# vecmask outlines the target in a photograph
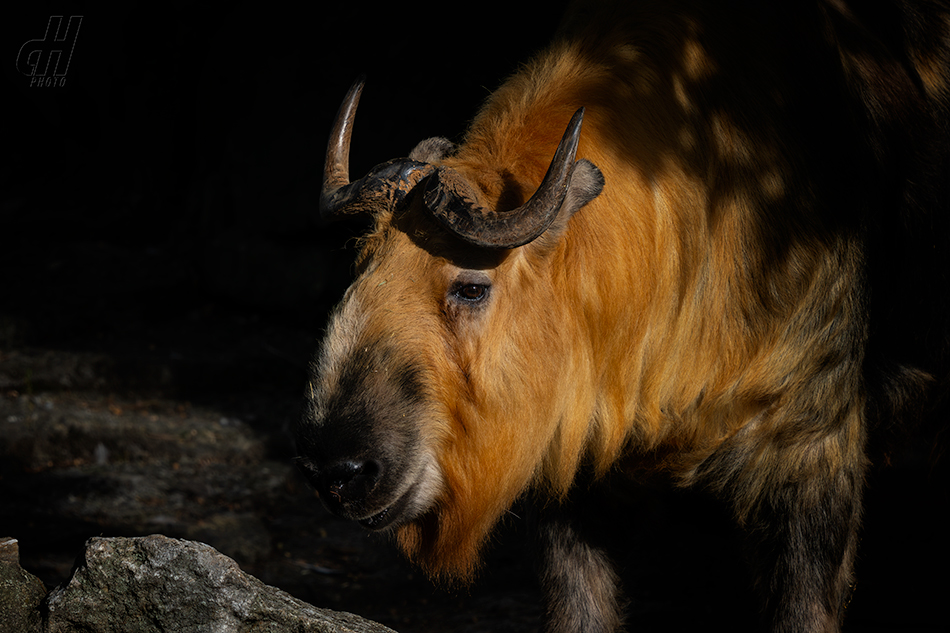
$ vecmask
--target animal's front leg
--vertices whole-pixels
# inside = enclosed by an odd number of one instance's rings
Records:
[[[764,600],[766,624],[770,633],[839,633],[848,596],[861,513],[861,502],[865,465],[861,411],[854,407],[836,423],[814,424],[809,433],[794,434],[790,424],[772,427],[784,429],[786,433],[740,433],[704,464],[705,485],[714,487],[735,504],[739,520],[744,527],[759,590]]]
[[[564,517],[549,520],[541,525],[542,555],[542,584],[546,600],[546,614],[543,629],[544,633],[611,633],[621,630],[621,616],[619,603],[619,581],[612,564],[604,551],[585,541]]]
[[[765,595],[766,611],[773,633],[835,633],[839,632],[849,591],[860,513],[860,474],[845,472],[818,481],[790,484],[784,490],[770,492],[762,509],[749,525],[749,532],[758,569],[760,586]]]

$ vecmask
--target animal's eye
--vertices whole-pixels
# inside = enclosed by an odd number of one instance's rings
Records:
[[[487,297],[489,289],[488,285],[478,284],[461,284],[455,288],[452,294],[456,298],[462,301],[470,303],[477,303],[482,301]]]

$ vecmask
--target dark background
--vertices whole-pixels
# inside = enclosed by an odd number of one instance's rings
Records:
[[[385,159],[406,155],[420,139],[440,134],[457,141],[480,102],[523,60],[547,41],[557,22],[560,2],[527,14],[512,2],[388,4],[347,2],[310,9],[276,3],[165,3],[154,5],[33,4],[5,10],[0,25],[0,95],[5,106],[0,135],[0,388],[6,419],[0,419],[0,535],[19,538],[24,566],[51,586],[64,580],[86,537],[161,532],[210,542],[264,580],[316,605],[354,611],[400,630],[531,630],[539,613],[521,510],[509,518],[474,589],[434,589],[395,554],[388,544],[324,513],[288,464],[294,452],[290,435],[312,354],[329,310],[349,283],[357,224],[320,225],[316,211],[326,136],[340,100],[358,74],[368,75],[352,142],[351,173],[358,176]],[[633,607],[650,630],[687,630],[711,621],[747,621],[750,609],[729,527],[719,511],[692,495],[644,490],[637,518],[619,517],[631,556]],[[887,476],[873,475],[859,586],[849,617],[853,631],[943,630],[947,581],[933,563],[946,562],[945,523],[936,522],[948,500],[919,451],[900,455]],[[64,87],[34,88],[14,66],[20,46],[43,35],[50,15],[84,15]],[[147,519],[93,507],[104,495],[131,508],[161,506]],[[158,482],[179,473],[155,498],[135,492],[135,476]],[[264,491],[246,484],[264,473],[278,482]],[[162,427],[140,433],[129,431],[141,419]],[[174,493],[182,495],[188,507],[161,505]],[[146,447],[142,455],[130,448],[129,434]],[[205,443],[188,440],[200,431],[216,438]],[[196,489],[186,477],[202,480],[208,488]]]

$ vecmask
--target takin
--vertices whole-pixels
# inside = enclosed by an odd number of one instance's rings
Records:
[[[584,539],[585,513],[572,511],[573,490],[644,473],[710,494],[727,508],[741,531],[768,631],[838,632],[850,591],[872,431],[902,426],[947,386],[950,163],[950,14],[941,3],[774,2],[584,1],[569,7],[552,43],[490,94],[458,145],[437,137],[351,181],[348,172],[349,146],[362,80],[344,98],[327,148],[321,216],[369,215],[373,224],[359,242],[355,279],[335,311],[314,361],[305,411],[296,430],[299,467],[330,511],[373,531],[392,531],[402,551],[435,579],[469,580],[478,567],[482,547],[501,517],[529,491],[544,507],[539,528],[547,632],[616,631],[623,627],[623,598],[610,552]]]

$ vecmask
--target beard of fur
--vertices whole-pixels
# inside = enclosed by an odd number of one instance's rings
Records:
[[[473,581],[480,566],[482,548],[499,516],[475,516],[471,510],[456,502],[448,502],[410,524],[400,527],[397,533],[397,541],[404,554],[415,563],[434,581],[448,585],[466,585]]]
[[[407,557],[416,563],[431,579],[447,584],[467,584],[473,580],[479,568],[481,550],[493,528],[522,491],[530,482],[530,473],[519,481],[509,476],[501,484],[501,490],[492,485],[492,481],[483,479],[464,467],[464,462],[455,464],[464,468],[449,470],[446,474],[448,492],[435,508],[410,524],[400,527],[397,533],[398,544]]]
[[[545,477],[545,455],[558,437],[558,421],[562,416],[563,403],[549,394],[558,391],[551,378],[536,371],[528,359],[542,357],[542,348],[550,356],[555,346],[544,346],[544,341],[550,341],[555,337],[542,334],[535,345],[484,363],[492,355],[486,350],[505,348],[502,344],[489,341],[480,351],[476,349],[469,356],[483,362],[465,363],[470,376],[461,392],[441,394],[440,401],[447,404],[441,419],[450,421],[440,431],[441,439],[436,452],[445,484],[443,495],[430,512],[398,530],[397,540],[404,553],[436,581],[466,583],[472,580],[479,567],[480,553],[493,528],[522,493]],[[549,366],[565,366],[561,359],[549,358]],[[510,323],[515,319],[503,318],[499,322]]]
[[[468,435],[450,446],[442,455],[442,468],[446,483],[446,493],[433,509],[412,523],[401,527],[398,532],[398,543],[405,554],[422,568],[428,576],[440,582],[465,584],[471,582],[479,568],[481,551],[493,528],[522,492],[531,485],[541,451],[523,438],[513,437],[511,427],[524,428],[509,423],[505,429],[504,420],[493,430],[503,432],[502,436],[487,436],[469,427]]]

